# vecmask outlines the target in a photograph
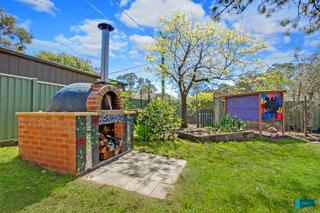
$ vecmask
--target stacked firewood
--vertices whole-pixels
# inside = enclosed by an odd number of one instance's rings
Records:
[[[100,145],[99,150],[99,158],[100,160],[104,160],[109,158],[120,153],[122,149],[123,145],[123,140],[119,138],[108,136],[109,135],[104,136],[104,135],[102,136],[103,133],[100,133],[99,141]]]

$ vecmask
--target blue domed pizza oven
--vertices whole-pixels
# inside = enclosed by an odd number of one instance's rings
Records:
[[[101,82],[91,83],[74,83],[66,86],[57,92],[53,97],[48,107],[47,112],[21,112],[17,113],[19,120],[19,129],[18,133],[19,143],[19,152],[20,158],[37,164],[42,167],[61,173],[68,173],[76,175],[84,173],[110,161],[110,160],[122,155],[132,150],[133,144],[134,116],[135,112],[124,111],[124,105],[118,89],[108,82],[108,67],[106,63],[108,56],[108,42],[109,31],[113,30],[112,26],[107,24],[99,24],[98,28],[102,29],[103,34],[102,45],[102,57]]]
[[[74,83],[67,86],[57,92],[53,97],[47,111],[62,112],[88,112],[106,110],[121,110],[124,108],[118,89],[111,84],[102,82],[92,84],[88,83]]]

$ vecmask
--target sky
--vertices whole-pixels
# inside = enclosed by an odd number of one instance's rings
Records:
[[[173,13],[180,11],[197,16],[204,19],[210,17],[210,10],[213,0],[95,0],[1,0],[0,5],[7,12],[16,17],[19,24],[31,31],[34,38],[32,44],[28,46],[26,54],[33,55],[43,50],[58,53],[64,52],[78,56],[84,59],[89,59],[96,68],[100,66],[101,31],[96,26],[101,22],[106,22],[111,24],[115,27],[115,31],[111,32],[110,49],[110,77],[115,79],[118,75],[133,71],[140,77],[148,78],[153,81],[157,80],[151,72],[146,72],[143,66],[137,66],[147,63],[144,58],[146,45],[153,42],[153,36],[159,27],[159,20],[160,16],[170,17]],[[267,43],[268,47],[259,54],[266,64],[289,62],[293,60],[293,49],[300,48],[305,53],[312,53],[320,50],[320,36],[318,32],[308,36],[303,33],[296,31],[291,32],[289,36],[285,36],[286,29],[278,25],[279,21],[288,14],[295,14],[296,7],[285,9],[269,18],[257,14],[255,5],[251,5],[245,13],[240,16],[236,15],[224,15],[222,20],[228,27],[238,29],[255,35]],[[138,67],[134,69],[118,72],[134,66]],[[135,21],[134,23],[126,14],[130,15]]]

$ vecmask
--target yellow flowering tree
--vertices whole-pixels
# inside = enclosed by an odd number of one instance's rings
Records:
[[[254,71],[258,63],[256,56],[257,51],[265,47],[264,44],[251,36],[242,32],[231,30],[211,20],[206,21],[198,19],[191,15],[186,15],[182,13],[177,13],[171,18],[161,18],[161,26],[162,36],[156,37],[154,43],[148,46],[149,50],[146,55],[146,59],[151,62],[157,62],[161,60],[161,55],[165,56],[165,67],[161,66],[155,71],[159,74],[164,74],[179,90],[181,102],[181,115],[183,122],[181,127],[187,127],[187,98],[190,91],[195,84],[202,82],[210,82],[214,80],[229,80],[248,71]]]

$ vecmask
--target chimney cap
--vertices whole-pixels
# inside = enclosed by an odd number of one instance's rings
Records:
[[[105,23],[100,23],[99,25],[98,23],[98,28],[102,30],[106,30],[106,29],[111,32],[112,30],[113,32],[114,28],[112,25]]]

